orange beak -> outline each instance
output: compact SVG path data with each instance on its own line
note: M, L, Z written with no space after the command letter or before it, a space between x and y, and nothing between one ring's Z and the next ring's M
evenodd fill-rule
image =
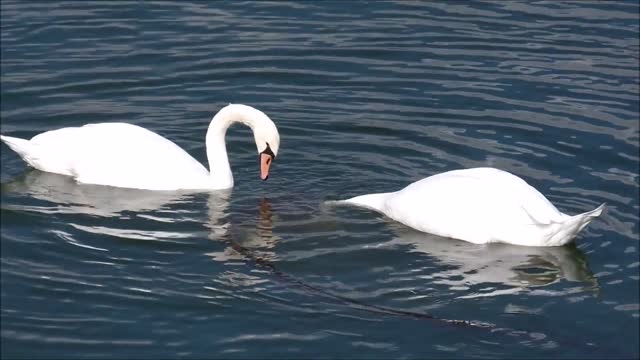
M263 153L261 153L260 156L261 178L263 181L268 179L269 174L269 170L271 163L273 159L271 155Z

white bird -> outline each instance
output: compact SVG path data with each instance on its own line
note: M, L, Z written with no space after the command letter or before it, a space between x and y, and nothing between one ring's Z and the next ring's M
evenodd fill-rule
M210 171L175 143L151 131L136 125L124 123L106 123L90 124L79 127L70 127L41 133L28 140L0 135L0 139L18 154L23 160L36 169L48 172L71 176L81 183L150 190L215 190L233 188L234 181L226 151L225 135L228 128L237 121L248 126L252 129L260 160L262 180L268 179L270 165L277 155L280 143L279 133L273 121L261 111L249 106L238 104L229 104L218 112L211 121L206 136L206 149Z
M370 209L381 213L392 219L419 231L480 244L497 242L528 246L560 246L571 242L581 230L600 214L605 207L604 203L594 210L574 216L563 214L538 191L520 178L508 172L493 168L474 168L446 172L428 177L413 183L396 192L363 195L349 199L330 203L350 204Z

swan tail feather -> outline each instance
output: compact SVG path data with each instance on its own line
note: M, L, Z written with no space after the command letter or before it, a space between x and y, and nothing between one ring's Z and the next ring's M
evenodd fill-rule
M390 193L379 193L375 194L370 194L358 196L349 199L341 200L333 200L325 201L325 204L330 205L350 205L370 209L376 211L380 211L383 209L385 201Z
M595 209L575 216L574 217L578 217L580 221L580 226L578 230L579 231L580 231L589 224L592 220L601 215L603 211L606 207L606 203L603 203Z
M8 136L0 135L0 139L6 144L23 159L28 162L29 152L30 154L31 145L29 140L22 139Z
M560 228L552 237L550 242L554 245L554 244L559 246L564 245L574 240L577 234L581 231L594 219L600 216L606 207L606 203L603 203L595 209L587 212L572 216L560 224Z

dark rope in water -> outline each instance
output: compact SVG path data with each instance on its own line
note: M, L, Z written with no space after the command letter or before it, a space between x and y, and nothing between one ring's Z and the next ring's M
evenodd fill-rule
M513 336L528 336L530 340L539 340L533 331L513 329L514 328L501 328L494 324L475 321L441 318L428 313L417 312L405 310L400 310L382 306L369 304L363 302L355 299L331 293L330 291L303 281L291 275L278 270L272 262L254 255L252 251L233 240L229 239L229 243L234 250L241 254L260 267L265 269L282 280L296 285L302 288L342 304L349 304L360 310L377 314L383 314L421 320L427 320L440 323L441 325L462 327L470 329L478 329L494 333L501 332ZM556 337L553 341L559 344L564 344L576 347L584 347L585 345L583 341L564 337L560 338ZM620 354L618 349L608 349L606 352L615 358L634 358L626 354ZM595 349L596 344L587 344Z
M283 280L297 285L305 289L336 301L340 303L345 303L354 305L361 310L374 313L408 317L418 319L431 320L441 322L449 325L488 329L498 329L495 325L491 324L465 320L448 319L437 317L428 313L424 313L395 309L382 306L368 304L358 300L351 298L331 293L325 289L319 287L305 282L291 275L278 270L273 263L254 255L251 250L243 246L232 240L228 241L234 250L246 257L259 266L266 269L271 273Z
M395 309L383 306L369 304L355 299L335 294L325 289L308 283L291 275L281 271L271 262L254 254L251 250L241 245L230 236L226 238L229 245L237 252L260 267L265 269L282 280L289 283L297 285L301 288L341 304L347 304L357 309L371 313L383 314L436 322L442 325L449 326L463 327L470 329L477 329L493 333L501 332L506 335L517 336L526 336L531 340L541 340L548 337L543 333L543 338L539 338L536 332L525 330L521 330L510 328L501 328L494 324L475 321L442 318L425 312L419 312ZM559 344L563 343L575 347L585 347L584 341L563 337L560 338L556 337L553 341ZM611 357L615 355L626 358L628 354L621 355L618 349L606 349L600 349L606 351ZM588 343L587 346L597 346L594 344ZM269 206L263 204L260 206Z

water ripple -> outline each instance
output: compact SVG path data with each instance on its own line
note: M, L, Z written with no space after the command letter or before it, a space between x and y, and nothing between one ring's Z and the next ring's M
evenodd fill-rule
M342 2L95 2L5 1L1 2L2 133L25 137L56 128L95 122L128 121L157 131L206 164L204 137L212 115L228 102L247 103L265 111L279 126L283 145L268 183L258 183L254 144L248 129L232 127L226 137L237 187L231 192L216 194L159 193L76 184L67 177L24 170L24 164L11 152L2 147L1 186L2 355L8 357L167 357L306 357L310 356L408 358L439 357L637 357L639 194L639 76L638 7L636 2L416 2L398 1L355 3L346 13ZM542 191L562 212L579 213L607 201L607 212L582 233L576 246L551 249L480 246L414 233L382 217L359 209L326 210L323 200L394 190L436 172L475 166L496 166L517 174ZM496 324L492 331L441 326L388 315L340 299L341 295L363 304Z

